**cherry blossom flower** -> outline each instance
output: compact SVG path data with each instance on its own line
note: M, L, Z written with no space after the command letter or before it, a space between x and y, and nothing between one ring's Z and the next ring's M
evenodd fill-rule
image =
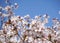
M14 4L16 9L17 7L18 9L18 4L17 3Z

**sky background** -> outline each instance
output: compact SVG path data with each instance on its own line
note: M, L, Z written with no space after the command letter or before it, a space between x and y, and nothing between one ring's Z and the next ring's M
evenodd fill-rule
M14 11L16 15L24 16L28 14L32 17L30 18L34 18L34 16L39 15L43 15L47 13L50 17L49 20L49 24L47 24L51 26L52 22L52 18L56 18L55 17L59 19L60 19L60 13L59 15L60 7L60 0L10 0L13 5L15 1L16 2L19 4L19 8L18 9ZM0 6L6 6L5 2L4 1L6 0L0 0Z

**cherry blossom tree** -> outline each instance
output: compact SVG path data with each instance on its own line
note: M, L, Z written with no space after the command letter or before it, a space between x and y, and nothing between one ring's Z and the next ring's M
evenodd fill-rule
M19 7L17 3L14 4L14 5L8 5L4 7L0 7L0 18L1 18L1 27L3 28L0 30L0 43L60 43L60 20L58 20L57 18L54 18L52 20L53 21L52 27L46 26L46 24L48 24L49 22L48 20L50 17L48 16L48 14L44 14L44 15L42 15L42 16L40 15L40 16L35 16L34 19L33 18L31 19L29 15L26 15L26 16L15 16L14 12L13 12L13 9L15 9ZM9 2L10 0L5 0L6 3L9 4ZM3 13L2 10L4 10L6 13ZM5 19L7 20L5 21ZM5 17L7 17L5 18ZM6 18L7 18L7 19ZM43 19L42 19L43 18Z

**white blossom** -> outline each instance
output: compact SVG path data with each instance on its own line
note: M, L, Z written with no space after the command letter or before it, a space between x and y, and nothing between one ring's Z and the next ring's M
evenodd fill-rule
M10 11L11 9L11 7L10 6L6 6L5 9L6 11Z
M17 3L14 4L16 9L17 7L18 9L18 4Z

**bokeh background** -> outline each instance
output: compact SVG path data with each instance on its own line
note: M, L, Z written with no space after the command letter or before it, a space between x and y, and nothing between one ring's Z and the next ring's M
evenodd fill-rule
M60 19L60 0L10 0L10 3L13 4L16 2L17 4L18 2L19 8L16 10L14 10L16 16L17 15L24 16L28 14L29 14L31 18L34 18L34 16L39 15L43 15L47 13L50 17L49 20L49 24L46 25L51 26L52 24L52 18L56 18L55 17L59 19ZM0 6L4 6L2 7L6 6L6 3L4 1L6 0L0 0Z

